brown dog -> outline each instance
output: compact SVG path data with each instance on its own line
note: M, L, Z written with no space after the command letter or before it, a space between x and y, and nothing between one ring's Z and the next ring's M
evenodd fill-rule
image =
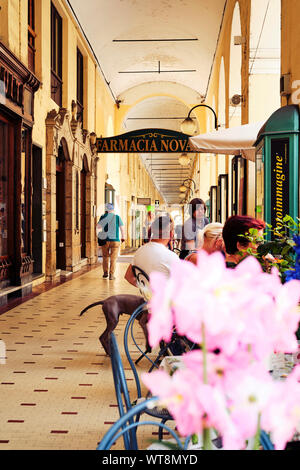
M114 330L118 323L120 314L126 314L130 315L141 305L146 302L142 297L128 294L113 295L102 301L99 301L89 305L81 311L80 316L84 314L88 309L101 304L105 316L107 325L105 330L99 338L100 341L106 353L110 356L110 333ZM144 310L137 318L145 335L147 352L151 351L148 341L147 326L146 328L148 312Z

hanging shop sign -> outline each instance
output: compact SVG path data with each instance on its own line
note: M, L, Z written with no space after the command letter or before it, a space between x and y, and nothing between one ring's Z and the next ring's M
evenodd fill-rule
M196 152L197 150L192 145L189 140L189 136L185 134L174 131L162 129L144 129L142 130L137 130L109 138L97 138L96 143L98 153L179 153Z
M289 214L289 138L284 138L282 139L272 139L271 144L271 224L275 229L275 234L282 226L282 219Z
M20 115L29 122L33 122L33 100L34 94L38 89L40 85L40 82L30 70L26 68L24 64L0 41L0 104L8 108L14 112Z
M147 206L151 204L151 198L137 198L137 205L145 205Z

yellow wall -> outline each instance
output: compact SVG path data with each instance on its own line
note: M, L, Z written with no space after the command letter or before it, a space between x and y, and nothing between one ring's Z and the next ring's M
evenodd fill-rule
M282 7L281 24L281 46L282 50L281 71L282 74L291 74L291 83L294 84L293 94L287 102L287 97L282 97L282 105L291 104L300 104L300 62L299 57L300 39L299 28L300 6L300 2L297 0L281 0Z
M250 122L255 122L268 119L271 113L280 106L279 93L279 77L275 74L249 76L251 0L228 0L216 52L205 103L213 107L218 115L220 124L225 123L225 127L232 127ZM283 40L286 51L282 50L282 61L283 67L287 72L291 66L291 62L297 64L293 78L300 77L300 66L297 57L297 48L296 44L300 45L297 22L297 16L300 12L300 3L296 0L282 0L284 10L289 10L288 15L283 11L283 24L289 33L282 32ZM244 39L244 43L236 48L240 48L241 52L240 88L243 98L239 112L239 117L229 119L232 112L229 102L231 85L230 81L231 71L236 65L230 56L231 41L234 41L231 32L234 9L239 4L241 31L241 35ZM229 216L231 205L231 156L219 156L213 155L209 156L201 154L200 159L200 173L194 172L193 177L200 189L200 195L205 201L208 197L209 186L217 184L218 176L223 173L229 173ZM248 192L247 196L248 214L255 216L255 164L248 160ZM204 131L209 132L214 129L211 111L203 109L204 116ZM224 103L219 101L219 97L222 93L221 86L225 91ZM224 79L219 80L222 75L221 65L224 60Z
M62 106L71 111L72 100L76 100L76 56L78 47L83 55L84 61L84 105L83 128L100 136L114 135L120 124L117 106L91 51L72 16L65 0L53 0L53 3L63 20L63 83ZM36 39L35 74L42 84L35 95L34 116L35 120L32 135L32 142L43 149L43 177L46 177L46 131L45 122L48 112L54 109L58 112L59 108L51 98L51 52L50 45L51 30L50 26L51 10L51 0L35 0L35 31L37 35ZM99 154L97 169L97 217L104 208L105 183L108 177L115 188L116 194L124 200L120 206L123 218L126 222L127 214L126 201L131 201L131 195L142 197L151 197L152 203L158 198L163 204L163 199L158 193L137 156L129 156L137 162L134 167L135 171L127 171L127 155L110 154L104 155ZM28 21L27 0L1 0L0 21L1 41L28 67L28 38L27 27ZM45 242L44 245L44 264L43 269L45 272Z
M251 0L228 0L214 60L205 103L213 107L227 127L267 119L279 99L277 91L271 94L267 91L278 86L277 77L270 75L249 75ZM78 46L84 57L84 116L83 127L89 131L105 137L122 133L122 124L129 111L137 104L116 106L112 95L78 26L69 11L66 0L52 0L63 19L63 106L70 110L72 100L76 100L76 50ZM97 200L98 216L102 209L104 202L104 186L107 179L115 188L117 196L123 196L120 200L120 209L122 217L127 220L128 205L132 203L132 197L151 197L152 204L157 199L164 203L163 199L154 186L152 181L142 164L138 155L100 154L97 169L98 183ZM51 98L50 79L50 12L51 0L36 0L36 74L42 84L35 96L35 123L33 129L33 142L43 148L43 169L45 177L45 151L46 141L45 120L48 112L58 107ZM23 63L27 66L27 0L1 0L0 21L1 41L12 50ZM300 80L300 65L298 54L300 43L298 20L300 16L300 0L282 0L282 46L281 73L291 73L292 81ZM218 175L225 172L229 174L229 186L230 184L231 157L200 154L196 159L192 176L196 183L197 190L196 195L207 201L210 186L217 184ZM240 12L241 35L245 40L241 46L233 46L241 50L241 67L240 76L243 99L239 115L230 119L231 109L229 105L230 92L233 88L230 83L231 71L236 65L229 55L233 38L231 33L233 14L238 3ZM197 108L195 112L201 132L210 132L213 128L212 112L203 108ZM254 215L254 201L255 179L254 164L248 161L248 213ZM222 60L224 64L224 78L220 81ZM149 97L145 88L145 95L139 97L139 102ZM197 103L185 103L190 108ZM283 97L282 106L288 103ZM221 86L224 91L220 100ZM182 102L182 96L176 96ZM297 96L300 102L300 92ZM290 97L289 104L293 103Z

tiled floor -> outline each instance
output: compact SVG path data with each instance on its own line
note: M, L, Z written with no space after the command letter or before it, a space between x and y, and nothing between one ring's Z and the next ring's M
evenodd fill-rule
M0 338L6 347L6 364L0 364L0 450L9 449L95 449L100 439L109 427L118 417L114 392L110 362L97 338L106 326L101 307L93 308L80 318L79 313L86 305L114 294L129 293L138 295L138 291L123 279L127 264L123 262L117 265L116 281L103 280L101 266L38 295L0 315ZM122 343L124 327L128 317L122 316L116 331L125 367L129 369L123 353ZM133 375L131 370L126 370L131 397L135 399ZM140 371L147 366L145 359L141 364ZM114 448L122 445L121 441Z

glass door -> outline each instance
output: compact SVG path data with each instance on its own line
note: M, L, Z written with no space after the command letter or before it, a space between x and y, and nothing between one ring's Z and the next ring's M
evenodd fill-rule
M221 174L223 175L219 175L218 182L218 195L217 200L218 214L217 212L218 218L218 222L219 222L223 224L225 223L228 217L228 175L226 174Z
M247 211L247 195L246 191L247 173L247 169L246 160L241 156L235 156L232 160L232 180L231 203L232 215L246 215Z
M264 170L264 161L263 148L263 144L257 149L256 156L256 198L255 209L256 217L264 221L264 202L265 204L264 197L264 189L265 185L264 176L265 171Z
M217 186L211 186L210 189L210 222L216 222L217 220Z

